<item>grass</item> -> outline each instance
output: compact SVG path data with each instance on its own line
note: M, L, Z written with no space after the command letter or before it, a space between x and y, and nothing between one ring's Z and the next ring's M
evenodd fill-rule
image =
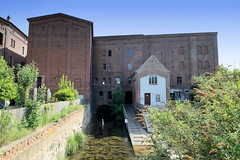
M83 148L81 147L85 144L86 140L86 136L82 133L77 132L77 133L74 134L74 136L70 136L67 141L66 154L66 156L72 156L76 153L78 149Z
M2 145L6 145L9 143L13 141L21 138L29 134L34 131L34 129L26 127L26 121L22 121L21 123L14 122L14 123L3 129L2 127L1 129L1 123L0 126L0 147L4 146ZM50 118L48 114L43 114L42 119L42 125L40 126L43 126L51 122L58 122L61 118L65 117L69 114L75 111L84 107L83 105L78 105L74 106L64 107L60 113L56 113L52 116ZM2 114L0 117L1 118Z

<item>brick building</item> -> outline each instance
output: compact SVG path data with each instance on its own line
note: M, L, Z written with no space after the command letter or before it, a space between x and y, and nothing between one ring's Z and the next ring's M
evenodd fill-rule
M133 85L133 76L138 69L153 55L166 70L170 71L170 86L166 85L170 90L171 98L176 99L181 99L188 98L190 89L192 76L201 74L207 72L213 72L218 63L217 36L217 32L175 34L153 35L134 35L112 36L93 37L93 23L88 21L59 13L61 14L56 14L32 18L28 19L29 23L29 41L27 61L28 63L33 60L37 62L37 66L40 70L40 76L38 79L39 86L43 81L54 93L58 88L57 84L63 74L67 75L73 81L80 94L85 96L88 101L92 96L92 106L97 107L101 105L107 105L112 97L112 93L117 85L125 92L125 103L135 103L136 99L134 101L133 96L136 91ZM150 70L149 73L144 74L151 75Z
M26 63L27 48L28 42L28 37L12 23L10 22L10 18L9 15L6 21L4 18L0 17L0 57L3 56L10 66L14 66L17 64L22 64L22 65Z
M217 32L213 32L209 33L196 33L176 34L154 35L137 35L115 36L94 37L93 80L93 103L95 107L103 104L107 104L111 97L111 93L117 85L121 85L122 90L125 92L126 97L131 97L133 92L133 87L131 82L131 78L134 73L151 55L155 55L166 69L170 71L170 84L171 98L176 99L183 99L189 97L189 90L191 85L190 81L194 75L199 75L206 72L213 72L218 63L217 36ZM125 104L133 101L131 100L125 99Z
M53 93L57 91L59 82L63 74L68 76L69 79L75 84L75 88L79 91L79 94L84 95L86 99L90 99L91 75L92 44L93 31L93 23L89 21L84 20L63 14L59 13L61 14L56 14L31 18L28 19L29 23L29 41L28 50L27 63L30 63L33 59L36 63L36 65L39 69L39 74L37 85L39 86L44 82L48 88L50 88Z

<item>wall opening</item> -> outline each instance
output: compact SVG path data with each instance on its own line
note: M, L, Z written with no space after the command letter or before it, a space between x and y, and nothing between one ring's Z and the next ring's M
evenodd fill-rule
M108 121L114 120L114 116L112 116L112 106L108 105L102 105L98 107L97 108L96 113L96 117L100 122L103 118L105 122L110 122Z
M126 91L125 94L125 104L132 104L132 91Z

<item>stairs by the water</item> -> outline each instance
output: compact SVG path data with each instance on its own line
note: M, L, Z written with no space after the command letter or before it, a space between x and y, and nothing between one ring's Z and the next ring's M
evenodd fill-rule
M142 156L149 155L152 145L153 144L148 141L149 139L149 133L144 129L142 127L141 123L138 122L138 120L134 120L135 116L136 118L136 113L132 105L125 105L125 111L124 118L127 119L128 119L127 127L131 141L134 151L136 156Z

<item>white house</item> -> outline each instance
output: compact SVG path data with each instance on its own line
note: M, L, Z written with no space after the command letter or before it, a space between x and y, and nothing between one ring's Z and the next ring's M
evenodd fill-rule
M170 94L170 73L160 62L156 56L152 55L138 70L136 70L132 78L132 82L134 83L133 94L133 100L135 104L150 105L156 107L164 106L164 102L165 104L169 98Z

